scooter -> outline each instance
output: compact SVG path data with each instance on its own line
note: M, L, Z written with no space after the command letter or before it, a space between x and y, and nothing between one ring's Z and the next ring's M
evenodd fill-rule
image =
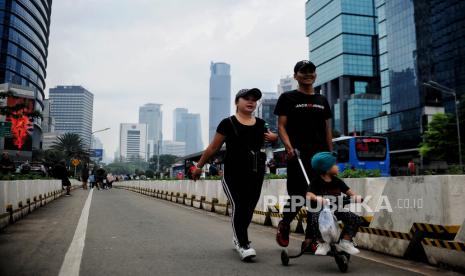
M342 251L338 251L336 248L335 243L331 243L330 246L331 250L328 252L327 256L335 257L334 258L340 271L344 273L348 270L350 258L350 254ZM284 248L281 253L281 261L283 266L288 266L290 259L298 258L305 254L315 255L314 252L308 250L311 244L301 247L301 251L296 255L289 255L288 250ZM308 185L310 185L310 181L304 167L298 150L295 150L296 156ZM349 197L343 197L343 206L347 205L352 202Z

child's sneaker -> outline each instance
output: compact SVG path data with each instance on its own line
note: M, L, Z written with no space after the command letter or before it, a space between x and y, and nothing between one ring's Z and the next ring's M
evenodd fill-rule
M328 243L324 242L318 242L316 252L315 250L315 255L327 255L327 254L331 249L330 245Z
M248 245L244 246L242 246L237 250L239 254L242 261L249 261L253 258L256 257L256 251Z
M337 245L336 243L336 247L339 251L343 251L349 254L354 255L355 255L361 252L356 248L352 242L344 239L342 239Z
M277 233L276 236L276 240L278 244L282 247L287 247L289 244L289 238L290 226L286 224L282 221L280 221L278 225Z

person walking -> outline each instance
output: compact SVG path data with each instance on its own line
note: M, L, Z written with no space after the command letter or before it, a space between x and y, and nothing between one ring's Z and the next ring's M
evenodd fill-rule
M3 152L1 157L0 164L0 170L2 174L6 175L14 172L15 171L15 167L14 163L10 158L9 154L7 152Z
M281 94L275 107L274 114L278 116L278 129L279 135L284 145L287 155L287 189L288 193L291 198L286 205L283 214L284 216L278 226L276 238L277 243L283 247L287 247L289 243L290 224L304 203L308 185L298 162L295 150L299 151L307 174L310 180L311 180L319 175L311 168L311 159L316 153L326 151L332 151L332 137L331 122L332 114L327 99L323 96L315 92L313 85L317 77L315 64L307 60L303 60L296 63L294 67L294 77L298 83L298 89ZM312 226L307 223L306 237L304 244L307 248L310 244L315 242L310 238L314 236L311 232ZM301 204L291 204L291 202L301 202Z
M81 178L83 190L87 190L87 185L89 177L89 169L87 164L84 164L84 165L81 171Z
M257 105L257 100L261 99L262 93L258 88L240 90L235 96L236 114L222 120L218 126L213 140L201 157L193 173L195 180L202 174L202 168L221 147L226 142L226 152L222 182L225 193L232 205L233 245L240 255L241 260L248 261L256 256L256 251L250 245L248 234L248 226L250 225L255 207L259 199L265 171L266 155L260 151L266 141L273 142L277 140L278 136L265 128L265 121L252 115Z
M53 176L58 179L62 180L62 187L67 190L65 196L71 196L70 192L71 188L71 183L68 177L69 175L65 160L61 160L54 166L53 171Z
M106 181L107 174L105 170L101 167L99 167L96 171L95 175L95 179L98 190L103 189L105 189L104 182L105 179Z
M412 176L416 175L416 170L415 161L414 163L413 159L411 159L408 164L408 172L410 176Z

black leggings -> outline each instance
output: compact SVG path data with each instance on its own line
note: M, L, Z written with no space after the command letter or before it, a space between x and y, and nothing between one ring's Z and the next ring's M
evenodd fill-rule
M249 243L248 232L247 230L252 220L254 210L260 197L261 190L263 182L264 174L249 171L245 171L242 169L225 168L222 182L224 191L232 207L232 224L234 236L242 247Z

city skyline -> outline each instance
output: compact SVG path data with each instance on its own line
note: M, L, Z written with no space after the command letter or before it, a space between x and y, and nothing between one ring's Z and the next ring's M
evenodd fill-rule
M211 60L226 61L232 65L232 96L241 88L257 87L264 91L274 91L280 78L290 75L296 61L308 58L304 19L305 1L278 2L271 5L266 1L201 1L197 2L175 1L167 3L141 1L115 2L109 10L108 3L86 0L78 1L54 1L46 84L48 88L61 84L82 85L95 94L93 130L111 127L109 131L96 134L104 143L105 152L109 155L117 150L119 122L138 122L138 107L145 103L152 102L163 104L163 139L172 141L173 111L176 107L186 107L191 112L200 114L204 147L208 141L208 92ZM234 106L231 99L231 111Z

